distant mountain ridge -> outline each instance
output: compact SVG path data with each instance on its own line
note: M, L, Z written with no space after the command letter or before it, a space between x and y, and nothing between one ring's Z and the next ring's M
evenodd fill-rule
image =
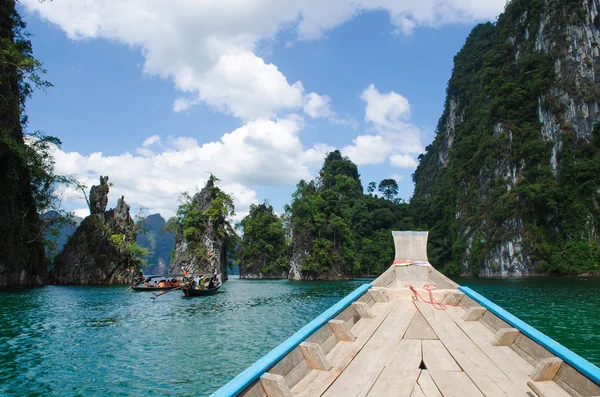
M67 222L61 223L55 233L51 233L49 232L45 233L45 238L55 244L54 249L50 252L46 253L51 260L57 253L61 251L68 240L74 233L84 218L73 215L70 216L73 223ZM61 215L57 211L51 210L40 215L40 219L44 222L53 219L59 218Z
M149 267L143 270L145 274L153 274L168 275L169 267L171 260L171 256L174 246L174 235L165 229L166 221L159 213L147 216L141 223L141 228L138 232L136 242L142 247L148 249L149 254L146 260Z

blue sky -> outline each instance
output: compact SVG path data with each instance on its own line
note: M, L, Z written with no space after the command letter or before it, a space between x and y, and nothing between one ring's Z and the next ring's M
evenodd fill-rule
M43 62L54 88L36 94L28 103L29 130L41 130L62 140L62 148L56 151L56 172L74 175L91 185L102 174L109 174L113 183L109 206L122 194L133 207L141 205L166 217L173 215L180 192L202 186L211 171L219 177L223 188L234 196L239 220L251 204L268 199L280 212L300 179L316 176L326 152L337 148L358 164L363 184L392 177L399 181L402 198L409 200L413 190L411 176L418 156L431 141L444 104L446 86L452 70L452 61L475 23L496 18L505 1L425 0L415 3L406 2L337 0L331 4L266 0L210 2L177 0L169 4L147 0L77 2L73 0L40 4L37 0L22 0L21 10L31 33L35 56ZM63 206L84 215L85 205L72 190L64 191Z

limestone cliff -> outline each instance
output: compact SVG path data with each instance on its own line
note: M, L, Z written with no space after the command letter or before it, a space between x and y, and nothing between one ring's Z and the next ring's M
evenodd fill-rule
M38 285L47 283L48 269L43 242L43 230L40 221L30 170L28 166L28 151L24 138L22 120L26 120L23 111L27 97L31 94L32 82L27 80L27 76L39 79L38 84L45 84L38 73L32 53L32 48L22 20L17 10L17 2L13 0L0 1L0 286L15 285Z
M119 284L130 283L139 271L139 263L131 254L128 249L129 244L135 243L136 233L136 226L130 214L130 208L122 196L118 201L117 207L104 212L108 201L109 186L107 182L108 178L100 177L100 185L91 187L90 198L90 215L83 220L73 235L68 241L61 252L56 256L51 274L52 281L57 284Z
M216 178L211 176L203 189L192 197L189 201L180 207L179 217L176 231L174 252L169 269L169 274L181 274L184 269L193 274L211 274L215 269L220 273L223 281L227 280L227 237L231 229L226 217L233 212L233 201L215 185Z
M429 228L433 259L453 273L466 273L490 276L514 276L543 273L575 273L593 271L598 264L599 187L597 176L600 144L597 123L600 118L600 21L598 0L512 0L495 24L481 24L472 31L463 48L455 58L453 75L448 85L445 109L439 123L435 140L427 149L414 176L416 187L412 205L424 226ZM589 266L571 265L578 255L587 258Z

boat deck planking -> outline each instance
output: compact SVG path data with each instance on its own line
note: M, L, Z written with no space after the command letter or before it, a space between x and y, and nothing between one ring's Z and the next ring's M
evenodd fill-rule
M393 266L372 283L373 287L275 364L263 376L264 381L253 381L240 395L251 397L380 397L585 397L600 396L600 386L555 356L542 345L513 328L502 319L484 308L455 284L430 266ZM424 232L394 233L397 259L423 261L422 257L399 256L398 247L411 247L407 252L417 255L425 255L425 247L413 247L410 239L427 244ZM445 305L434 305L424 301L432 299ZM438 287L431 291L425 289L427 283Z
M413 301L412 297L390 294L395 297L386 303L376 303L369 309L374 313L374 318L361 318L351 329L357 340L353 342L339 341L326 356L334 368L329 371L313 369L291 389L291 396L408 396L442 397L453 396L484 396L529 397L536 396L536 390L544 395L553 390L560 390L562 395L570 395L553 382L533 382L540 385L535 388L528 386L529 376L534 367L508 346L493 346L490 342L496 334L480 321L466 321L462 319L466 309L459 307L448 307L444 310L437 310L431 305ZM409 336L407 331L414 322L424 331L421 339L414 329Z

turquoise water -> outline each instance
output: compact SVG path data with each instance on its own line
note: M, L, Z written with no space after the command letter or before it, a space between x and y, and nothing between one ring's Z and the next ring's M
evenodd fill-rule
M151 294L125 291L125 287L76 287L48 286L43 288L0 291L0 396L201 396L210 394L331 305L366 281L334 282L292 282L285 280L244 280L234 279L224 284L219 295L183 300L178 290L151 301ZM462 279L458 281L475 289L594 363L600 365L600 318L598 311L600 300L600 279L545 279L496 280Z
M122 286L98 287L56 286L0 292L0 396L124 396L135 395L164 396L203 396L211 393L319 314L366 281L334 282L301 282L233 279L225 283L217 295L183 300L178 290L160 297L154 302L150 299L151 293L127 291Z

